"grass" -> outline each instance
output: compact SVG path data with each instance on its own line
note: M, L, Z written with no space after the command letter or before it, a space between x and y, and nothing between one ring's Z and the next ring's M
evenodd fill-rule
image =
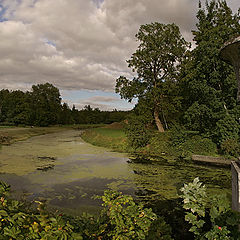
M97 128L92 130L94 131L98 134L112 138L125 138L126 136L123 130L124 129L120 129L104 128Z
M123 129L103 128L96 128L88 130L87 130L83 132L81 136L83 140L93 145L98 146L109 148L114 151L123 152L127 152L127 142L125 134L123 130Z

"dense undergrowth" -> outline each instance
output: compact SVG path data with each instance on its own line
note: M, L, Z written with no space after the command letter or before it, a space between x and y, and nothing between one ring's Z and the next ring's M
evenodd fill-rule
M144 134L136 135L134 141L131 141L131 135L129 139L128 132L123 128L117 128L106 128L91 129L83 132L81 136L85 141L97 146L109 148L115 151L132 153L144 155L145 156L169 158L169 157L178 158L190 159L192 154L207 155L214 156L218 156L221 154L218 150L217 146L210 138L201 135L197 132L191 131L182 131L178 129L174 129L171 131L167 131L163 133L158 132L154 130L148 130L149 134L147 141L143 143ZM226 153L225 155L227 158L228 156Z
M198 239L218 240L225 239L239 239L238 225L240 222L239 214L232 211L226 196L208 196L204 185L197 178L191 183L187 184L181 189L182 193L183 204L173 208L172 214L180 211L184 215L169 215L167 220L174 219L175 223L171 226L167 224L160 212L146 207L140 202L136 203L131 196L110 190L106 190L101 198L103 202L103 207L101 212L98 216L94 216L87 214L75 217L62 214L58 212L53 213L47 212L45 203L36 201L37 207L25 202L16 201L10 197L10 186L0 181L0 239L5 240L29 240L33 239L52 240L61 240L65 239L80 240L130 240L134 239L139 240L145 240ZM185 215L185 223L180 219ZM159 205L158 208L163 208L163 205Z
M51 213L45 210L46 205L42 202L35 201L39 205L35 208L18 201L10 198L9 194L10 188L7 184L0 182L0 239L7 240L7 239L26 240L34 239L51 240L70 239L74 240L87 239L105 240L116 239L122 240L126 239L156 239L158 233L162 237L157 239L171 239L170 235L171 231L170 227L166 224L162 218L157 218L157 215L149 208L144 207L142 203L135 203L132 197L116 192L107 189L101 198L103 202L103 209L98 217L87 214L78 217L74 217L61 214ZM160 231L155 231L153 223L156 221L163 227Z

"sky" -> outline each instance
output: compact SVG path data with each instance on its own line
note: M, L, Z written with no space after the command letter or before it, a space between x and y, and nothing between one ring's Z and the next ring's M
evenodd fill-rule
M24 91L30 90L32 85L49 82L60 89L62 98L71 108L73 104L80 109L89 104L102 110L110 110L114 109L125 110L133 108L134 104L120 99L119 95L114 93L115 81L121 75L131 78L133 75L126 62L135 51L138 45L135 36L141 24L145 24L153 22L168 23L176 23L180 28L182 34L187 41L192 41L191 30L195 29L198 0L0 0L0 89L6 88L14 90L19 89ZM227 0L228 5L235 11L240 7L239 0Z

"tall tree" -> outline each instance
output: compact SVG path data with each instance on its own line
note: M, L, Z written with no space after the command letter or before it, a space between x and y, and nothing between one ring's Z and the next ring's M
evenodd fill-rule
M176 82L176 77L178 73L178 66L189 44L184 39L181 35L178 27L174 24L163 24L155 22L150 24L142 25L136 35L137 39L140 43L135 53L133 53L131 59L127 61L128 65L136 75L133 79L128 79L121 75L116 81L116 93L119 93L121 97L131 102L134 98L138 98L138 101L141 102L141 106L143 106L145 102L145 107L151 108L155 121L156 125L159 131L163 133L164 129L160 115L160 112L164 119L164 114L167 110L165 102L167 91L163 90L169 85L174 85Z
M49 83L44 84L33 85L32 88L31 96L32 104L32 110L34 113L35 124L41 126L47 126L51 124L57 124L59 121L60 114L61 108L61 100L60 96L59 89Z
M236 99L237 87L235 78L232 67L222 61L219 57L219 53L221 48L225 42L234 37L240 33L240 26L239 21L240 17L239 13L233 14L231 10L228 6L225 0L212 0L209 2L207 1L204 7L199 4L199 9L197 15L198 22L196 26L198 28L193 33L196 47L189 55L189 57L182 67L182 80L181 85L185 109L184 122L187 123L188 127L194 130L198 130L202 132L213 132L218 121L223 118L232 113L233 109L235 109L237 104Z

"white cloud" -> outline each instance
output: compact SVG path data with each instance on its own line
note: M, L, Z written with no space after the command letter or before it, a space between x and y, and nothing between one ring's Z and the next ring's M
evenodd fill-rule
M188 41L192 39L191 31L194 27L198 1L188 0L120 0L94 0L90 1L80 0L2 0L2 6L7 9L4 16L8 21L0 22L0 88L27 88L36 83L43 83L47 81L52 83L61 89L83 89L113 91L116 77L123 75L131 77L131 73L127 66L126 61L134 51L137 45L134 37L140 25L156 21L167 23L174 22L179 25L183 34ZM231 4L236 5L237 0L230 0Z

